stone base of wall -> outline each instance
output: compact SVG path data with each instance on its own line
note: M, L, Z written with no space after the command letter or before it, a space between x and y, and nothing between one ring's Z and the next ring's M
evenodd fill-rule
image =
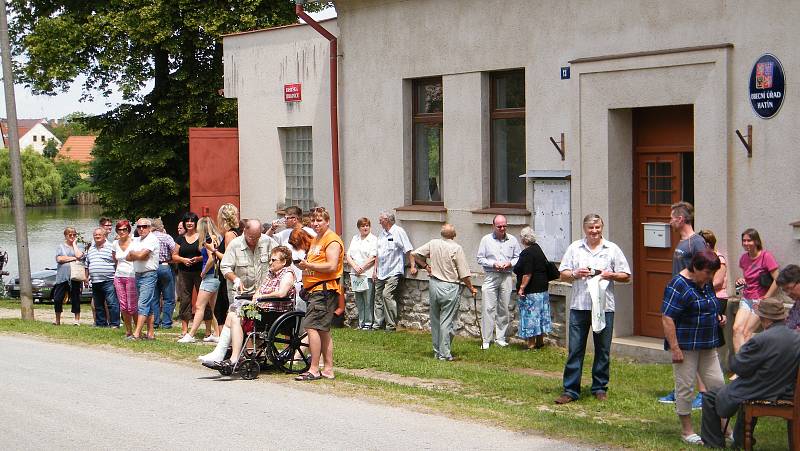
M400 292L398 300L398 326L403 328L430 331L428 287L428 279L406 278L400 283ZM477 316L476 312L476 302L470 295L466 287L462 292L460 301L459 314L455 324L457 336L480 338L479 326L481 303L481 292L479 288L477 296ZM562 347L566 346L566 327L565 306L566 298L565 291L559 287L560 283L551 283L550 297L553 331L547 336L546 341ZM353 293L349 290L350 280L349 274L345 274L344 280L347 288L345 320L345 325L349 327L358 327L358 316ZM510 303L510 313L511 319L508 331L510 341L515 340L518 329L518 313L515 293Z

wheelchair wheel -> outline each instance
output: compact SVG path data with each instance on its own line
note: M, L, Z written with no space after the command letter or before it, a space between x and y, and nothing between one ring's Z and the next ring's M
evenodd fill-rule
M257 378L260 370L260 366L257 361L248 359L242 363L239 369L242 379L247 380L251 380Z
M270 358L274 366L281 368L286 373L301 373L307 371L310 367L310 352L308 346L308 340L306 331L302 329L301 324L305 313L298 311L292 311L282 315L274 322L269 332L268 338Z
M233 365L222 365L218 370L221 375L226 376L231 376L233 373Z

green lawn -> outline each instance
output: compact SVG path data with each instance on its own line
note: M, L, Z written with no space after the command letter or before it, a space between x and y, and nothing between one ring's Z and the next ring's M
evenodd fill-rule
M632 363L620 360L612 360L609 400L603 404L586 395L578 402L559 407L552 402L561 392L561 375L565 358L564 349L550 347L537 351L524 351L519 347L479 349L479 342L459 338L455 340L453 352L459 359L455 362L441 362L433 359L429 334L414 332L388 333L338 329L334 333L336 368L340 369L336 381L315 383L316 388L350 396L377 398L395 405L412 406L456 417L485 420L515 430L541 433L554 438L563 438L591 444L617 446L636 449L689 449L680 441L678 421L672 406L657 403L656 398L669 390L673 383L671 367L666 365ZM193 361L201 348L176 343L171 336L152 342L128 342L121 340L122 331L84 327L57 327L39 322L27 323L20 320L0 320L0 332L40 335L74 344L105 345L164 356L173 360ZM756 433L760 449L787 449L785 423L776 419L760 420ZM589 393L591 359L588 355L584 376L584 392ZM285 382L289 377L283 374L266 372L260 378ZM698 433L700 413L695 411L695 426Z

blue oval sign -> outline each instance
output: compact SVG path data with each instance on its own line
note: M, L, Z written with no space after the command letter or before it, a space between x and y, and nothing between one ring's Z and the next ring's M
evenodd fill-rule
M751 105L755 113L761 118L768 119L776 115L781 107L784 98L785 90L785 80L783 68L779 60L774 56L770 54L765 54L757 60L752 69L749 84L749 96Z

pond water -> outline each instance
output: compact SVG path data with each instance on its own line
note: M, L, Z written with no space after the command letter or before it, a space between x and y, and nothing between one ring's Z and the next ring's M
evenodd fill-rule
M47 268L52 268L56 267L55 256L58 245L64 241L63 230L69 226L75 227L87 242L91 242L93 229L97 227L102 210L100 206L94 205L66 205L50 207L26 207L29 248L31 271L35 272ZM4 269L10 272L13 278L18 274L17 246L13 211L9 208L0 208L0 250L7 251L9 259L8 265Z

